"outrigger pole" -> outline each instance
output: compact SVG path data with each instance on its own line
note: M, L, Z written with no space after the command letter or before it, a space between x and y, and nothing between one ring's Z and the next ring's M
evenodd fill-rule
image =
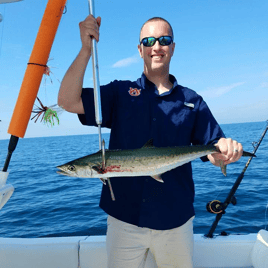
M11 135L9 144L7 157L2 171L0 171L0 190L4 188L8 174L7 171L12 154L16 148L19 139L24 137L34 104L41 82L44 73L47 67L47 63L49 55L65 6L67 0L49 0L46 7L39 29L23 80L19 94L9 127L8 132ZM14 191L14 187L12 193L7 195L7 192L0 191L0 205L0 209L8 200Z
M95 114L95 119L98 126L99 138L99 147L102 152L102 160L104 166L105 164L105 153L104 140L102 141L101 127L102 121L102 114L101 103L100 92L99 71L98 63L97 46L97 42L93 37L92 42L92 60L93 70L94 90L94 94ZM95 17L94 2L94 0L88 0L89 4L89 11L92 16ZM109 188L111 193L111 197L114 202L116 200L115 199L110 180L111 179L107 178Z
M213 234L220 220L225 212L226 209L231 202L234 205L236 205L236 199L234 195L240 184L243 179L245 173L253 157L252 155L247 162L243 170L237 179L229 193L226 199L223 203L217 200L215 200L208 202L207 207L206 206L208 212L212 213L217 214L216 218L210 229L209 233L205 235L205 236L209 238L213 238ZM268 130L268 119L267 121L267 125L258 142L256 146L253 143L254 149L253 154L254 156L263 139L265 135Z

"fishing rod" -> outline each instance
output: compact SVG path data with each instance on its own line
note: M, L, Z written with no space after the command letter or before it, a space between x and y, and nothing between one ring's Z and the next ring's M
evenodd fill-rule
M101 99L100 96L100 86L98 61L97 48L97 42L95 38L92 38L92 62L93 70L94 90L94 95L95 115L95 119L98 126L99 140L99 148L102 152L102 160L104 166L105 164L105 151L104 140L102 141L101 127L102 121ZM94 0L88 0L89 6L89 12L94 18L95 16ZM115 201L115 197L113 192L111 183L109 178L107 178L108 184L110 191L112 200Z
M9 143L8 149L8 153L4 166L2 170L2 172L7 172L7 171L11 157L13 152L16 148L19 138L15 136L11 135L11 137ZM20 1L22 0L0 0L0 4L11 3ZM1 23L1 19L0 21Z
M12 154L15 150L19 139L24 137L31 114L32 110L41 82L42 78L47 67L47 63L49 55L64 9L67 0L48 0L46 7L31 54L25 73L17 100L9 126L8 131L11 135L8 147L8 152L4 166L2 171L0 171L0 210L8 200L14 191L14 187L11 185L6 185L8 174L7 170L11 159ZM15 2L15 0L9 0L6 2Z
M4 166L2 170L1 172L0 170L0 209L5 205L12 195L14 191L14 189L13 185L9 184L6 184L7 178L9 174L7 171L11 158L12 154L14 151L17 145L19 138L13 135L11 135L8 147L8 152Z
M208 212L215 214L217 214L216 217L215 221L214 221L208 234L204 235L206 236L204 237L213 238L213 234L218 224L229 204L231 203L235 206L237 202L236 199L234 195L240 184L243 179L245 173L251 161L254 156L252 156L251 156L247 162L243 170L235 182L227 197L223 203L218 200L214 200L207 203L206 208ZM254 148L253 155L255 155L256 152L268 130L268 119L267 121L267 125L258 142L256 146L255 147L255 143L253 143Z
M8 152L4 166L2 170L1 172L0 170L0 209L2 208L9 199L13 193L14 191L14 187L10 184L6 185L7 178L9 173L7 171L11 158L12 154L16 148L19 139L17 136L11 135L8 147ZM16 2L21 0L0 0L0 4L11 3ZM1 14L0 13L0 23L2 20Z

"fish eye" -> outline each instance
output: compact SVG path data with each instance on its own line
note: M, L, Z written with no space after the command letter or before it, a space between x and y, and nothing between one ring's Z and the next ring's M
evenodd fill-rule
M76 168L74 167L76 166L70 165L68 167L69 172L70 171L75 171Z

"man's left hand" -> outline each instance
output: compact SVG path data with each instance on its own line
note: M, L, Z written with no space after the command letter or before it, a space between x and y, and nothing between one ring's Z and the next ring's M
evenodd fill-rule
M243 151L243 149L242 144L237 142L236 140L232 140L231 138L221 138L215 146L219 147L220 153L214 153L207 156L211 163L216 166L220 166L221 165L220 161L221 162L225 165L238 161L242 155Z

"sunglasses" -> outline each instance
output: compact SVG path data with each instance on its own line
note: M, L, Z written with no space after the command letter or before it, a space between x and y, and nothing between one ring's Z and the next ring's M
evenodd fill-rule
M162 36L158 38L152 37L147 37L143 38L140 42L140 44L142 44L146 47L150 47L155 46L153 45L157 42L155 41L159 41L159 44L162 46L167 46L171 44L172 42L173 44L173 40L171 36Z

